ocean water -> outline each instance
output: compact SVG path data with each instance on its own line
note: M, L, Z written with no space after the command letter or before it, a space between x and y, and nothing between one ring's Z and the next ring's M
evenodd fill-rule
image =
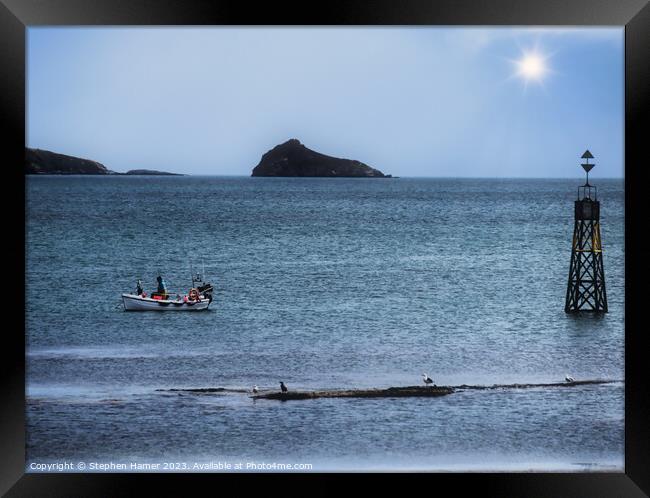
M37 464L63 462L92 463L166 463L166 470L207 470L284 471L287 464L311 464L311 471L400 470L467 471L497 470L623 471L624 459L624 181L597 179L609 314L568 315L563 312L573 226L573 203L580 180L450 179L327 179L220 177L31 177L26 178L26 238L27 472L41 471ZM419 385L425 371L440 385L559 382L568 374L575 378L616 380L612 384L459 392L439 398L325 399L285 402L251 399L246 391L256 384L263 390L277 391L282 380L291 390ZM188 313L124 312L119 294L134 291L138 277L150 293L160 271L172 292L186 293L190 286L190 263L215 285L215 298L208 312ZM167 390L219 386L230 390L209 395Z

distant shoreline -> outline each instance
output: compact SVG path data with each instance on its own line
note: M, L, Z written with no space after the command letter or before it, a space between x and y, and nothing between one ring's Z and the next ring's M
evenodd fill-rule
M399 179L475 180L516 180L520 181L551 180L571 180L582 186L585 178L581 176L561 177L516 177L482 176L478 177L470 176L393 176L389 175L377 176L350 176L342 174L325 176L299 175L250 175L246 173L234 174L203 174L177 173L147 169L133 169L126 172L118 172L110 170L102 164L95 161L39 149L33 149L25 147L25 175L34 176L172 176L195 177L220 177L277 178L291 178L314 179L324 178L343 179L376 178ZM625 180L624 176L619 177L601 177L591 178L595 182L602 180ZM325 156L336 161L348 161Z
M201 175L195 175L175 173L160 172L138 173L133 173L129 172L125 173L117 172L112 172L107 174L97 173L51 173L25 173L25 176L36 177L54 176L59 177L104 177L127 176L178 176L182 177L191 176L203 176ZM212 176L211 174L206 176Z
M92 160L53 152L48 150L25 148L25 156L24 171L26 175L55 175L59 176L68 175L83 175L106 176L122 175L129 176L186 176L182 174L141 168L142 169L133 169L126 172L117 172L110 170L100 163Z
M203 178L249 178L254 181L303 179L301 180L331 180L335 181L346 180L358 180L371 179L373 178L355 177L252 177L246 174L217 174L163 173L158 174L154 173L142 174L112 172L108 174L86 173L26 173L25 176L34 177L113 177L117 176L121 177L142 176L169 176ZM510 180L525 181L575 181L581 185L585 178L577 177L574 178L568 177L465 177L432 176L394 176L389 179L424 180L473 180L496 181ZM598 181L625 181L625 177L604 177L596 179Z

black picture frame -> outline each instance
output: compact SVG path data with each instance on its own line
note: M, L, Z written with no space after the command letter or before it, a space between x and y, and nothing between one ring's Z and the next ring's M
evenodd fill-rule
M648 368L645 356L642 300L646 294L647 262L643 263L644 252L643 197L646 172L642 154L647 137L650 87L650 6L646 0L399 0L350 0L261 2L257 3L229 0L0 0L0 60L3 76L0 80L1 117L6 145L2 153L5 194L2 199L5 214L10 212L16 223L11 235L4 238L17 283L24 279L24 219L14 214L25 203L23 170L25 139L26 27L41 25L480 25L625 26L625 317L625 473L529 473L375 474L359 476L366 484L383 487L389 478L401 485L414 480L434 492L441 486L452 486L455 495L471 489L485 495L540 497L575 496L604 497L633 497L650 495L650 414ZM238 485L238 495L257 487L314 494L328 491L336 474L180 474L25 474L25 365L24 310L18 307L19 299L11 299L17 324L3 333L1 390L3 402L0 430L2 461L0 468L0 492L12 496L112 496L131 493L133 488L174 481L184 487L198 480Z

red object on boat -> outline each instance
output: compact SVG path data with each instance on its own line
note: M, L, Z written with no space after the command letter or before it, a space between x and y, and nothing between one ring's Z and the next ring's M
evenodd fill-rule
M162 300L162 296L159 295L155 295L154 294L153 299L158 300Z

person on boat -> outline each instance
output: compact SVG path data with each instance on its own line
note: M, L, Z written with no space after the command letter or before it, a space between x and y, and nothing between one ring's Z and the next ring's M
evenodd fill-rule
M143 292L144 292L141 284L141 280L139 279L138 278L137 283L136 294L139 296L143 294Z
M158 285L157 289L157 293L161 295L166 296L167 295L167 291L165 283L162 277L159 275L157 278Z

